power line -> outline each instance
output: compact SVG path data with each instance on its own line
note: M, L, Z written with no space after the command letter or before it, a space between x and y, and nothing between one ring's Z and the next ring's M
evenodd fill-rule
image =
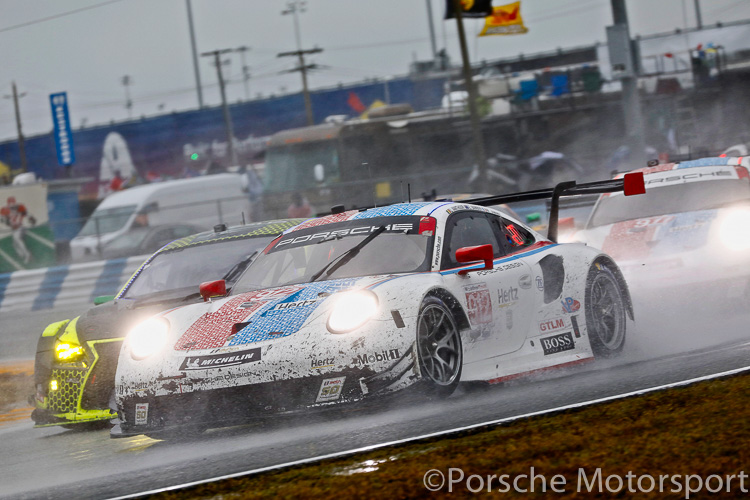
M3 28L0 28L0 33L45 22L56 19L72 15L81 12L94 9L115 3L125 1L123 0L109 0L98 4L73 10L50 16Z

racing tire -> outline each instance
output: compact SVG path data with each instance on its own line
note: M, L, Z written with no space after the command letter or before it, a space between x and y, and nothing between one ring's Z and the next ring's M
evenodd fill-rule
M453 315L444 302L436 297L429 296L425 298L420 307L417 322L417 340L416 345L420 371L422 376L423 390L426 396L442 398L446 397L453 393L459 383L462 371L463 355L460 333Z
M626 306L622 291L612 270L600 263L595 263L591 268L588 274L585 293L585 316L590 343L595 356L607 358L617 356L622 350L625 344L626 334Z

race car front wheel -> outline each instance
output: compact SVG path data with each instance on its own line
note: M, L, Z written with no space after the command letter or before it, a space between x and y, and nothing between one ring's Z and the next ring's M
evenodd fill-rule
M417 325L417 345L418 355L423 382L426 387L425 391L429 396L446 397L454 391L460 380L463 361L462 347L460 333L453 315L443 301L435 297L426 297L421 305Z
M590 269L587 280L585 298L586 307L585 312L588 331L592 349L596 356L607 357L612 357L620 353L624 346L626 334L626 307L622 292L612 271L603 264L597 263Z

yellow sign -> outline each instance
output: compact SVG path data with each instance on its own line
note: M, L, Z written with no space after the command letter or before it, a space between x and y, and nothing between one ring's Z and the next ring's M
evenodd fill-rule
M524 34L529 30L524 26L522 17L520 13L520 6L521 2L518 1L513 3L501 6L493 7L493 14L485 18L485 25L479 36Z
M387 198L391 196L391 186L390 182L381 182L376 184L376 198Z

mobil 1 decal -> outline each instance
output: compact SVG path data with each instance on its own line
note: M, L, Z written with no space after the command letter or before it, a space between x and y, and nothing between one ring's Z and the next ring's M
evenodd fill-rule
M552 336L543 338L541 340L542 347L545 355L555 354L561 352L574 349L575 345L572 334L573 333L567 332Z
M486 283L476 283L478 284L468 285L463 287L465 292L468 314L471 325L487 324L492 323L493 319L491 295Z

